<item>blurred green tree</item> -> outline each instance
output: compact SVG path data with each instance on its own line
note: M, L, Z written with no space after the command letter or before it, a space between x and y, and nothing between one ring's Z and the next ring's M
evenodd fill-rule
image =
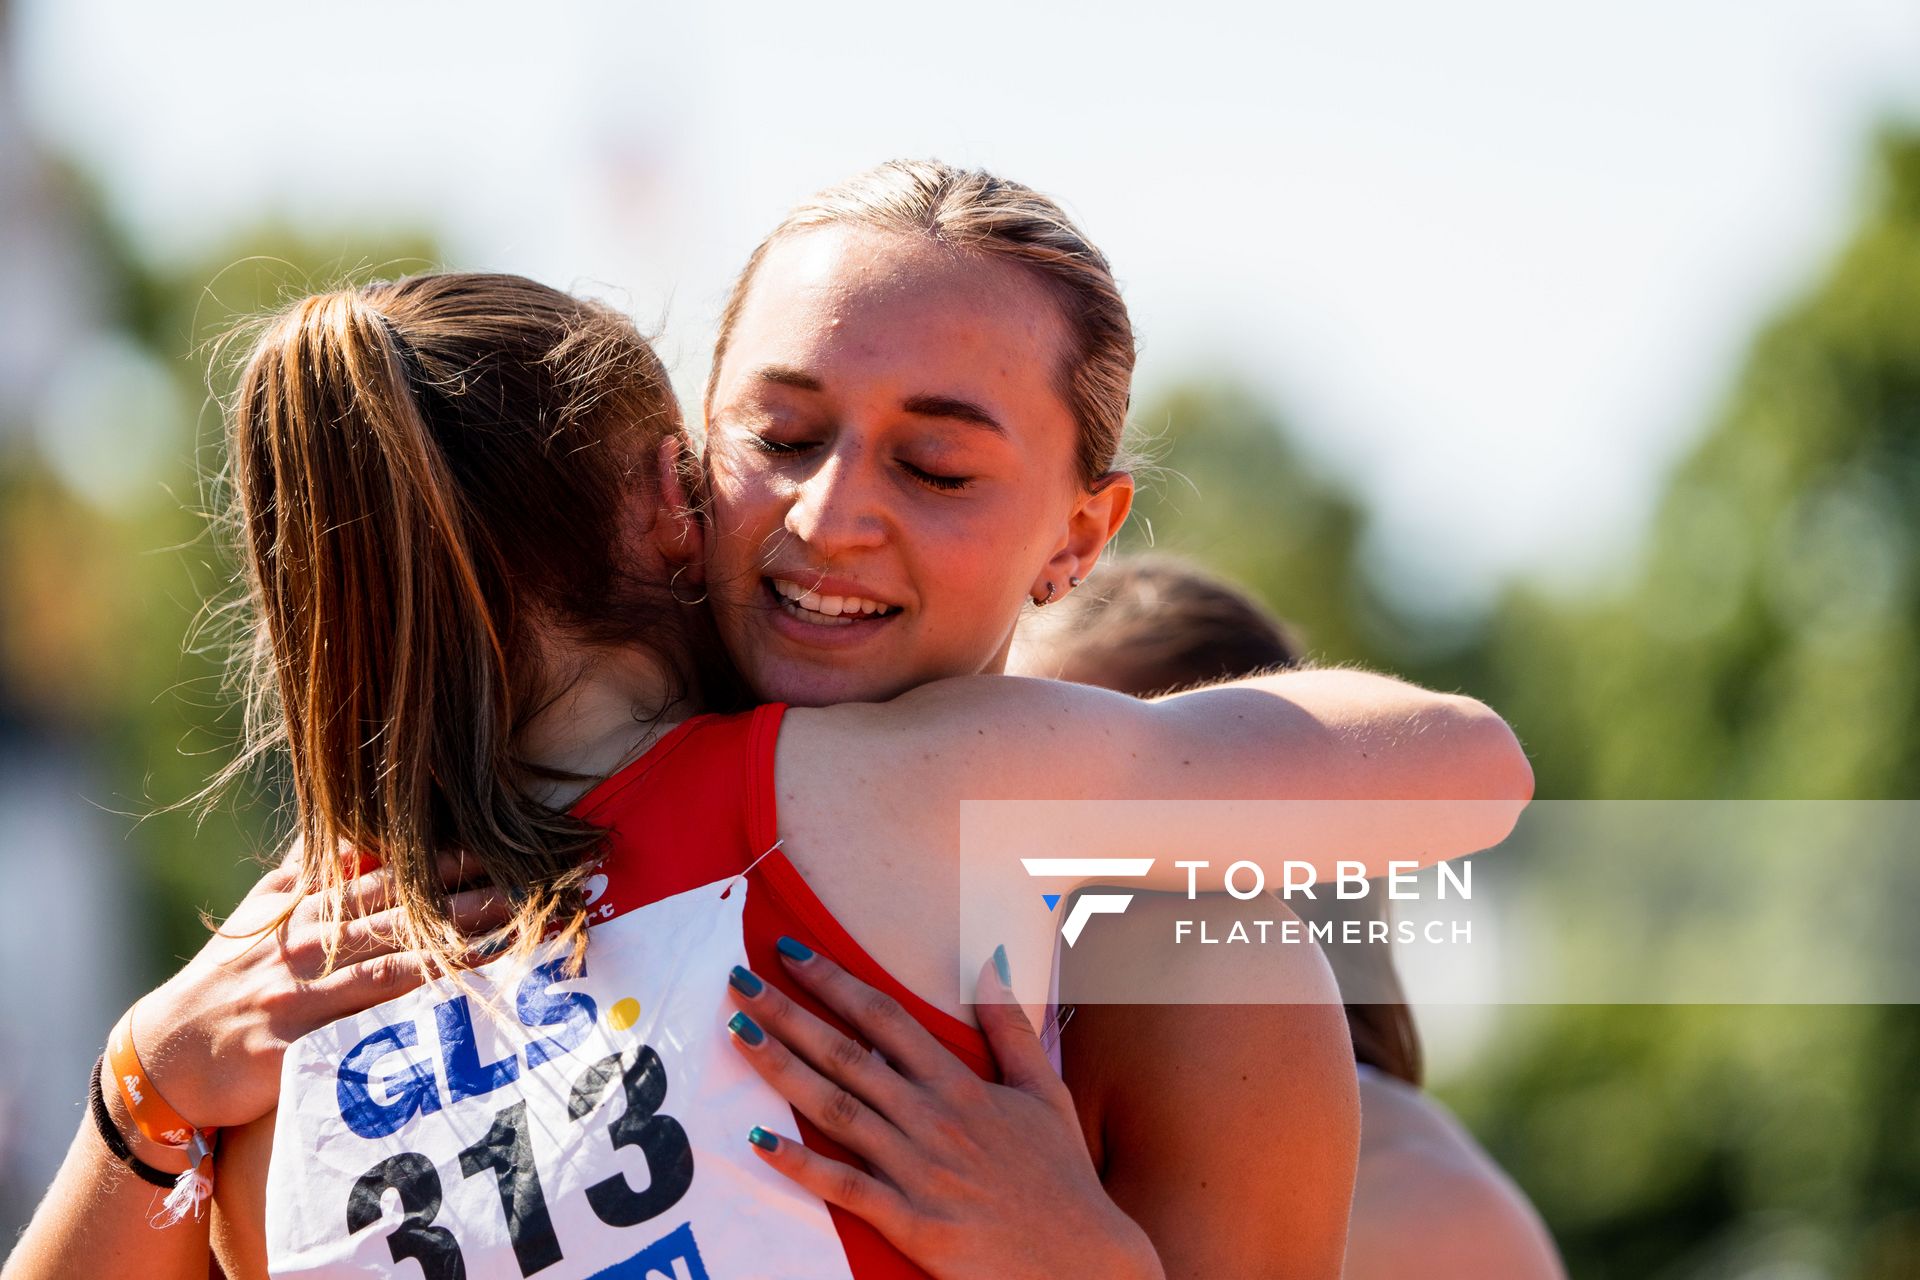
M1134 511L1119 540L1122 553L1156 549L1183 555L1225 574L1255 592L1298 627L1315 657L1340 663L1385 658L1376 636L1386 605L1357 562L1365 511L1344 486L1300 453L1284 420L1268 404L1226 378L1194 379L1174 388L1140 415L1142 422L1165 424L1148 445L1149 464L1137 474L1140 485Z
M1477 688L1503 709L1534 752L1542 797L1914 799L1920 749L1920 136L1890 129L1880 138L1872 188L1859 227L1823 277L1761 332L1717 422L1672 476L1631 587L1618 598L1570 604L1524 589L1504 600L1478 658ZM1541 1201L1584 1276L1735 1276L1765 1248L1820 1275L1874 1280L1920 1273L1920 1011L1908 1007L1571 1009L1541 1010L1460 1097L1482 1132Z
M1819 282L1761 331L1718 419L1672 477L1627 588L1611 596L1571 601L1527 586L1510 591L1465 646L1438 655L1357 561L1365 512L1341 486L1304 464L1270 409L1219 381L1182 387L1142 416L1167 425L1159 445L1166 474L1142 494L1137 535L1235 576L1303 627L1322 660L1375 662L1439 687L1465 687L1502 709L1530 748L1543 798L1912 798L1920 769L1920 135L1889 129L1878 143L1874 182L1857 231ZM1877 1280L1920 1274L1920 1012L1910 1007L1574 1007L1511 1009L1496 1048L1444 1093L1547 1214L1575 1275L1603 1280L1791 1274ZM1596 962L1609 954L1605 920L1565 922Z
M97 334L56 374L54 390L7 432L0 459L0 580L0 704L15 733L68 743L96 770L104 791L86 798L124 823L126 868L149 927L146 984L163 976L205 939L199 911L223 913L257 874L278 827L274 780L202 812L191 801L238 743L238 716L222 688L231 629L212 606L239 596L235 567L214 522L223 428L220 409L235 370L221 364L219 340L237 324L301 293L353 279L424 269L440 262L434 243L418 233L322 233L263 226L199 261L156 264L120 235L84 179L55 169L51 193L84 236L86 260L100 296Z

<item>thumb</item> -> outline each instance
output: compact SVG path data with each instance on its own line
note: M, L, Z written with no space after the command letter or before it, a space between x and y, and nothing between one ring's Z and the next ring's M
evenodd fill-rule
M983 965L976 984L975 1013L1001 1073L1003 1085L1033 1093L1039 1086L1057 1086L1060 1082L1045 1049L1012 989L1005 948L997 947L992 960Z

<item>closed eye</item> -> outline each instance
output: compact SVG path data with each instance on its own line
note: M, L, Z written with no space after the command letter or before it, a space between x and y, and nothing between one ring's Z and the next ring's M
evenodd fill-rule
M943 475L926 471L912 464L903 461L899 464L912 478L937 490L948 492L964 489L972 483L972 477Z
M752 448L767 454L782 456L798 454L816 446L814 441L779 441L748 432L746 438Z

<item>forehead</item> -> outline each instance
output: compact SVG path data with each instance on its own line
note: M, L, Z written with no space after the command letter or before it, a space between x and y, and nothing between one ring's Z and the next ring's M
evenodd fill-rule
M1004 400L1052 399L1060 410L1056 382L1066 334L1059 304L1040 278L1019 263L940 244L928 237L852 227L826 227L784 236L771 245L752 281L731 335L720 379L722 386L772 364L819 375L830 392L988 393Z

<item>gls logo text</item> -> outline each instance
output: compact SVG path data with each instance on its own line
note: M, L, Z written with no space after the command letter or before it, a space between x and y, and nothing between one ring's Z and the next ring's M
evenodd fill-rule
M1154 864L1154 858L1022 858L1022 863L1028 874L1036 878L1064 878L1083 881L1091 879L1102 880L1145 877ZM1062 926L1062 936L1069 947L1074 945L1093 914L1122 914L1131 902L1133 894L1080 893ZM1057 908L1060 894L1042 894L1049 910Z

